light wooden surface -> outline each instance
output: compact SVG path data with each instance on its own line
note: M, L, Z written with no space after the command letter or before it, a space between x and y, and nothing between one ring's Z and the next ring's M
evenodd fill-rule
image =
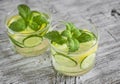
M120 16L111 16L111 10L113 9L117 9L115 10L120 11L120 0L0 0L0 84L120 84ZM80 16L85 19L96 25L98 29L100 37L99 44L99 48L97 54L95 67L88 73L82 76L74 77L69 77L57 74L54 70L51 64L50 56L49 51L41 56L28 58L25 58L14 52L12 50L10 47L10 43L9 43L7 35L5 31L6 31L4 23L5 18L7 13L14 9L19 3L25 3L32 7L35 7L49 10L51 12L53 19L53 23L58 20L62 19L65 20L69 20L69 19L75 22L79 22L79 16Z

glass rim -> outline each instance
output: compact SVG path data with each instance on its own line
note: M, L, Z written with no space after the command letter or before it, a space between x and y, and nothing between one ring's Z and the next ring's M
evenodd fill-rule
M18 35L28 35L28 34L35 34L39 32L40 33L40 32L43 32L45 29L49 28L51 26L52 18L51 14L47 12L42 12L42 11L39 11L39 9L37 8L38 10L37 11L39 11L40 13L45 13L48 16L49 24L47 24L47 26L43 30L38 30L38 31L30 32L30 33L21 33L21 32L17 32L9 29L9 27L7 26L7 24L9 20L12 17L19 14L17 13L13 15L11 15L13 12L18 11L16 8L6 14L5 20L4 19L5 27L6 27L6 30L7 32L12 31L10 33L12 32L13 34L18 34ZM31 8L32 9L32 8ZM36 9L36 8L35 8ZM11 16L10 16L11 15Z
M66 54L72 56L71 54L73 54L77 56L77 54L83 54L88 52L96 46L98 46L99 37L98 33L98 29L96 28L94 24L92 24L92 29L94 29L96 33L95 35L96 37L96 41L90 48L86 50L81 53L82 52L75 52L77 51L73 52L68 52L70 53L66 52L65 52L59 49L56 49L54 45L53 46L51 42L49 42L51 46L51 49L52 47L55 51L58 50L59 52L63 52L61 53ZM53 29L54 31L55 26ZM87 23L90 24L92 23ZM54 25L57 26L59 25ZM92 33L94 33L93 31ZM61 21L60 20L60 22L61 22Z

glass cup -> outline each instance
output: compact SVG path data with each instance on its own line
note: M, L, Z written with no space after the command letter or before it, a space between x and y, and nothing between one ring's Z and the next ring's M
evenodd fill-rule
M29 27L27 28L27 32L26 30L21 32L16 32L11 30L8 26L10 23L11 22L15 20L19 17L18 14L18 12L16 8L15 10L14 10L8 14L8 15L6 19L6 21L7 33L11 43L14 50L20 54L27 57L33 56L37 56L41 54L46 51L49 45L48 41L45 37L44 39L44 36L48 31L50 27L51 22L51 18L49 13L45 12L40 11L40 13L44 15L44 16L49 22L49 24L45 25L47 24L43 24L40 26L40 30L36 31L34 31ZM39 11L38 8L37 11Z
M61 45L56 44L52 43L51 44L51 52L52 62L54 69L60 73L61 73L68 76L75 76L82 75L86 73L92 69L95 63L95 58L98 45L98 33L96 28L90 23L84 20L83 20L79 23L78 24L77 28L78 28L84 31L93 33L95 37L95 39L87 42L80 43L80 46L78 50L74 52L68 52L68 50L65 44ZM56 25L54 28L54 30L56 30L60 32L65 29L65 26L62 24L57 23L60 25ZM75 25L77 25L76 23Z

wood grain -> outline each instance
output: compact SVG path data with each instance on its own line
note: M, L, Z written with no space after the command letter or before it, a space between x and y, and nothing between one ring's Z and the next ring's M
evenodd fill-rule
M111 10L114 9L120 11L120 0L18 0L0 0L0 84L120 84L120 23L120 16L111 16ZM44 55L36 57L25 58L18 54L13 51L10 44L6 33L5 22L5 18L8 12L9 12L14 9L17 5L23 3L27 4L32 7L36 7L40 9L46 10L51 13L53 18L53 22L52 25L53 25L59 20L69 20L76 21L76 23L79 23L79 18L80 16L85 19L89 21L93 24L98 28L100 38L99 43L99 48L97 54L95 67L88 73L82 76L74 77L63 76L55 71L54 70L51 63L50 54L48 50Z

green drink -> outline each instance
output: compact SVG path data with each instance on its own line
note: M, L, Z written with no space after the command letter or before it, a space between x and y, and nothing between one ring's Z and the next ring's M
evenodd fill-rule
M16 51L22 55L25 56L35 56L39 55L44 52L45 52L49 45L48 44L48 40L43 37L46 34L50 27L50 19L49 15L48 15L45 13L34 10L32 10L27 6L23 4L18 6L18 13L14 13L16 12L14 10L12 15L12 12L7 19L6 23L7 27L7 32L10 40L13 45L15 51Z
M54 68L59 72L65 75L72 76L82 75L82 74L86 73L92 69L94 65L95 61L96 52L98 44L96 35L92 32L88 30L84 29L80 29L76 28L76 26L72 23L65 23L66 27L67 28L61 31L52 31L48 33L47 33L46 37L51 40L51 49L52 63Z

